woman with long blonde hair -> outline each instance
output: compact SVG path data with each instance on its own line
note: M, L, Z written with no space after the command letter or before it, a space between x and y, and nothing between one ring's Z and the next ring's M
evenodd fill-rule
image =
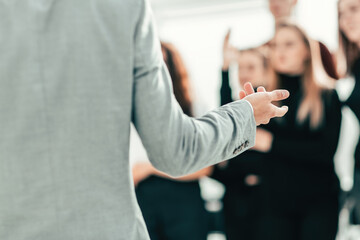
M264 188L267 192L264 197L265 212L259 223L259 239L283 239L324 240L335 239L338 222L338 198L340 187L334 168L333 158L337 148L341 119L341 106L336 92L333 88L334 82L326 74L321 63L319 45L307 37L304 31L296 25L289 23L280 23L277 27L270 49L270 61L274 71L270 79L268 90L278 87L290 90L290 98L282 103L289 106L289 113L282 119L275 119L267 126L258 129L256 149L268 153L265 161L266 169L263 179Z

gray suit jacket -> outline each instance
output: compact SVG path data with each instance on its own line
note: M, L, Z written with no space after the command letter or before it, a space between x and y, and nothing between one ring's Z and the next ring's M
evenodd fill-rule
M255 132L255 123L251 107L247 101L238 101L213 111L198 119L193 119L184 115L174 99L168 73L163 64L159 41L155 31L149 5L146 0L0 0L0 201L0 240L137 240L148 239L144 222L136 202L128 158L130 122L133 121L154 166L165 172L176 176L190 173L238 154L254 144Z

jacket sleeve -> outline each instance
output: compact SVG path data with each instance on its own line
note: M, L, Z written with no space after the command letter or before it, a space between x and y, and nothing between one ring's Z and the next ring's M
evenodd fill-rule
M132 110L132 120L140 136L152 164L158 169L173 176L179 176L191 173L235 156L254 145L256 130L256 125L251 105L246 101L238 101L212 111L197 119L186 116L182 111L174 97L170 77L163 62L159 41L157 37L151 12L147 0L140 0L141 9L134 36L134 60Z

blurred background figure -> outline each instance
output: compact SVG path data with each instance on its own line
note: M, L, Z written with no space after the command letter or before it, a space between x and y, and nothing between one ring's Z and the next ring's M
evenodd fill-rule
M268 0L269 4L269 9L274 18L275 22L275 27L280 23L284 21L292 21L293 11L298 1L299 0ZM321 55L321 60L323 64L323 66L325 70L330 77L334 79L338 79L338 77L334 61L334 58L326 46L321 42L319 42L319 44Z
M339 34L339 50L338 59L339 67L338 65L339 74L344 77L347 77L342 84L348 85L350 79L350 86L343 99L344 105L350 108L355 115L358 121L360 121L360 0L340 0L338 4ZM352 191L348 200L352 203L351 212L352 210L352 222L355 224L360 224L360 154L359 133L353 129L351 130L357 133L357 140L356 138L357 146L354 155L355 160L354 181Z
M147 226L151 240L182 240L187 239L192 240L206 240L209 229L209 216L205 208L205 203L201 196L200 188L198 179L202 177L210 175L212 171L212 167L208 167L193 174L177 179L172 178L157 170L148 162L142 162L134 165L133 170L133 176L136 187L136 195ZM161 46L165 62L167 66L172 79L174 94L185 114L192 117L192 102L190 94L189 80L187 72L184 64L179 53L172 44L162 42Z
M226 162L215 166L213 173L211 177L221 182L225 186L226 190L223 199L223 208L225 227L225 234L228 240L246 239L253 240L258 227L259 216L263 210L261 202L263 197L262 191L263 159L263 153L256 151L248 151L240 157L233 158ZM232 61L236 61L238 68L238 80L241 87L247 82L251 82L256 89L259 86L266 86L266 82L268 70L268 63L266 58L260 50L255 48L242 50L238 51L229 44L230 30L224 39L223 50L222 83L220 93L221 105L232 102L232 91L229 80L229 67Z
M274 18L275 22L275 26L282 21L288 21L292 19L294 7L297 5L298 0L268 0L269 4L269 9Z
M282 103L289 106L289 114L282 120L278 119L271 121L269 125L258 129L256 150L267 152L264 163L265 170L262 183L267 192L264 198L265 210L258 226L258 239L286 240L291 239L308 240L335 239L338 225L338 197L340 188L334 167L334 156L338 143L341 119L341 107L336 91L331 87L335 84L326 74L321 63L320 52L318 43L310 40L298 26L283 22L278 24L274 38L270 44L270 61L274 71L274 77L269 80L269 90L278 87L288 89L291 94L290 98Z

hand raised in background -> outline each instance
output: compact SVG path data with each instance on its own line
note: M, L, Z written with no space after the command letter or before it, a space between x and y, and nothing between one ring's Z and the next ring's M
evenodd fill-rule
M229 29L224 39L223 46L223 64L222 69L225 71L229 69L229 64L230 66L231 62L235 61L238 55L237 56L238 52L237 49L230 44L229 41L231 33L231 30Z

